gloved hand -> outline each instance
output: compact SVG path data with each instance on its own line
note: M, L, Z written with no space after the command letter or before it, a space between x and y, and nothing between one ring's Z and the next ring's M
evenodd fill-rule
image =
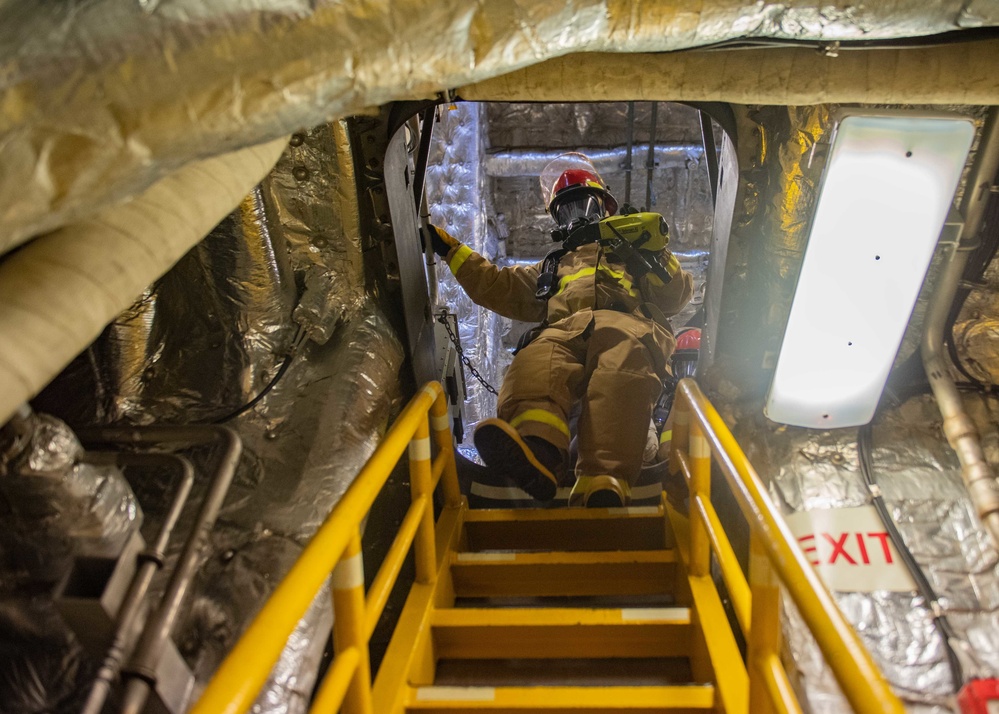
M434 252L442 258L446 258L451 249L460 245L460 242L443 229L431 224L427 228L427 232L430 234L431 246Z

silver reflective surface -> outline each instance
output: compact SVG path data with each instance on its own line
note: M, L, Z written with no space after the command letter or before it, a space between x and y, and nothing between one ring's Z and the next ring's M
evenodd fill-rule
M5 712L48 711L57 706L80 707L96 668L58 612L52 594L69 575L76 557L114 558L143 521L142 508L118 467L79 462L84 450L73 432L63 421L44 414L32 414L26 419L23 437L15 439L0 437L0 502L3 508L3 526L0 530L0 646L0 701Z
M886 414L875 426L872 458L875 475L895 524L940 598L940 602L957 635L955 643L968 678L994 676L999 669L999 650L995 636L999 606L999 554L977 519L961 481L959 465L934 423L935 405L930 397L919 397ZM736 433L760 474L769 474L772 499L788 513L859 506L869 502L870 496L859 469L855 430L815 431L775 426L760 419L749 419ZM874 592L835 592L837 602L894 687L908 700L947 707L952 685L940 635L927 604L915 593ZM819 711L834 711L845 706L825 662L792 606L787 608L788 641L797 668L803 677L810 702L824 702ZM996 427L982 424L988 439L996 439Z
M99 394L103 396L102 420L150 423L155 420L193 423L222 417L252 399L273 376L290 346L294 330L289 319L296 293L284 243L269 230L261 194L258 188L165 276L147 290L143 296L109 326L102 339L92 348Z
M503 259L503 228L492 209L492 199L483 162L483 133L486 127L485 108L477 104L460 104L443 111L441 121L436 125L427 168L427 195L431 223L440 226L474 250L493 260ZM436 270L439 281L439 302L457 314L463 351L483 377L498 390L502 375L510 357L502 348L502 337L509 329L510 321L475 305L458 285L444 262L438 258ZM466 368L465 375L469 394L465 406L466 426L495 415L495 397L474 380Z
M233 0L105 0L76 4L7 0L0 7L0 217L4 250L37 234L77 219L98 206L128 197L189 160L257 143L396 99L427 98L444 89L492 77L524 65L576 51L667 51L712 44L736 38L838 40L908 37L999 23L998 12L988 2L903 0L865 5L848 2L755 3L744 0L721 0L691 9L638 0L617 4L594 0L555 5L523 0L454 6L406 0L385 4L360 1L255 0L251 5ZM397 43L402 27L410 37L436 38L428 42Z

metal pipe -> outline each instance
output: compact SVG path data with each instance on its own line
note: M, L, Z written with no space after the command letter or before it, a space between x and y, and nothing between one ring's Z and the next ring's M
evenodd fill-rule
M702 140L712 198L712 206L716 204L717 199L718 181L719 169L712 124L710 116L703 111L698 111L699 116Z
M177 469L179 476L175 492L154 543L138 556L141 563L120 606L116 619L114 637L80 714L100 714L120 671L123 658L133 643L133 622L140 612L150 585L157 571L162 568L165 560L165 552L173 530L188 499L194 480L194 469L190 461L184 457L172 454L118 453L112 454L88 453L80 460L89 463L101 463L108 461L124 466L166 466Z
M414 172L414 199L418 204L425 201L426 170L427 168L435 118L436 106L425 109L420 119L420 136Z
M428 281L429 303L432 308L436 307L438 300L438 290L435 255L431 241L427 233L430 229L430 220L429 208L426 190L426 176L436 114L436 107L430 107L423 112L420 125L420 140L414 173L414 194L419 210L420 227L424 234L424 249Z
M178 616L203 551L207 545L218 513L234 476L242 448L240 438L232 429L222 426L199 426L166 425L128 428L101 428L79 431L80 439L92 443L160 444L165 443L204 444L219 442L223 447L222 456L197 515L195 524L186 542L159 606L148 622L125 671L132 676L126 686L122 711L131 714L138 714L143 710L151 687L156 682L156 670L165 645Z
M977 513L995 541L999 544L999 485L983 454L979 436L973 422L964 409L963 402L944 361L943 336L947 318L971 251L979 233L985 208L999 164L999 108L993 107L988 114L960 208L964 221L959 240L954 246L941 274L927 313L921 349L924 368L944 420L943 429L961 464L961 474Z
M634 139L635 101L629 101L627 107L627 142L626 156L624 164L624 170L626 178L624 200L624 204L629 205L631 200L632 172L633 167L632 154Z
M646 198L644 210L650 211L652 207L652 192L653 174L655 166L655 149L657 125L658 102L651 102L651 109L650 131L649 142L649 147L647 163L647 175Z
M526 148L522 149L492 149L483 156L482 166L487 178L527 177L535 180L547 164L565 152L565 148L549 149ZM699 140L694 142L651 144L647 142L632 142L632 179L637 171L637 155L650 151L650 146L655 155L656 168L684 168L691 159L701 160L703 146ZM605 176L621 171L627 156L627 145L623 143L619 146L606 147L586 146L572 147L576 151L585 154L600 174Z

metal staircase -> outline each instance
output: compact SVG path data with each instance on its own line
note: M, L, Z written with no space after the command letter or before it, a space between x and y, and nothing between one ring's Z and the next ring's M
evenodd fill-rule
M672 421L671 470L686 483L685 493L652 507L605 509L470 510L458 487L446 400L439 384L428 384L415 397L219 669L191 712L237 714L249 710L297 623L326 580L332 580L335 659L313 698L310 712L354 714L577 712L798 712L802 710L781 658L781 592L793 601L823 653L847 700L857 713L905 711L800 550L725 424L691 379L680 382ZM367 589L361 555L361 525L397 461L408 451L412 501L394 542ZM373 683L367 646L410 552L417 574ZM712 470L724 478L749 527L749 568L742 569L711 497ZM439 484L444 506L435 510L433 496Z
M374 712L690 712L715 709L719 693L707 637L720 659L741 657L727 623L705 635L703 620L726 619L717 596L695 600L663 506L632 509L465 511L439 531L438 547L443 556L435 585L413 591L402 615L403 622L415 622L411 636L400 633L391 645L375 684Z

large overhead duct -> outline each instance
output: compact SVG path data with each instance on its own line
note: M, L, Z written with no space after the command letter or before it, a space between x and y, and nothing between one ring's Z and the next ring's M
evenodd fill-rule
M831 43L822 46L752 48L751 42L741 49L648 54L593 53L566 55L456 89L459 96L469 100L568 102L589 98L611 101L666 99L693 102L723 101L732 103L785 105L825 103L872 103L993 104L999 102L999 80L991 70L999 53L999 41L989 40L907 49L852 49Z
M249 193L274 164L287 142L283 139L190 165L159 181L140 196L124 205L108 208L83 221L40 238L0 263L0 341L5 345L0 360L0 424L6 421L22 403L31 398L99 335L106 325L198 242Z
M0 252L38 234L80 219L103 205L139 193L161 177L192 160L273 139L338 116L345 116L398 99L430 97L443 90L479 82L544 60L579 52L669 52L741 39L829 43L922 36L999 24L999 11L993 3L950 0L930 4L917 0L862 4L847 0L774 3L722 0L696 5L580 0L565 4L518 0L467 5L403 0L393 3L263 0L249 6L236 0L141 0L136 2L42 3L15 0L0 7ZM688 92L715 80L718 99L750 101L742 81L763 89L786 84L789 76L822 77L796 68L799 56L776 63L782 70L760 75L760 67L775 66L736 53L722 64L692 66L683 85ZM968 87L962 72L985 82L984 74L974 74L965 50L955 47L962 70L928 82L922 53L912 58L906 92L923 85ZM557 84L576 77L593 97L609 98L613 81L603 60L597 73L585 73L575 58ZM853 82L882 88L893 86L881 64L869 64L872 74L848 70ZM647 75L635 86L618 83L638 96L654 71L654 62L620 57ZM910 97L891 93L879 102ZM811 101L822 87L810 83Z

